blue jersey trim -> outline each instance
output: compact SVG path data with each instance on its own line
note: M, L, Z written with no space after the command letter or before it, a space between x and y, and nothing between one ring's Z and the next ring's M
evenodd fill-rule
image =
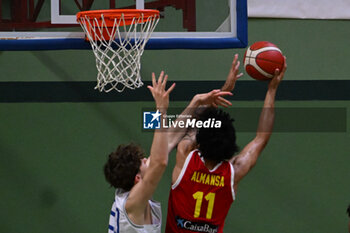
M113 216L115 216L115 212L113 211L112 210L110 214Z
M117 214L117 229L116 233L119 233L119 221L120 213L118 208L116 208Z

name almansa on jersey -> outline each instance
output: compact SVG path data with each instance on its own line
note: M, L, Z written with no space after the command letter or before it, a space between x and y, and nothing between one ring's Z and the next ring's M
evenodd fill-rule
M216 175L212 174L208 174L195 171L194 172L192 175L191 180L192 181L199 183L220 187L224 187L225 183L224 182L224 176Z
M163 128L190 128L188 127L197 128L220 128L222 123L220 120L215 120L215 118L210 118L205 121L198 120L194 118L193 119L177 120L167 119L163 119Z

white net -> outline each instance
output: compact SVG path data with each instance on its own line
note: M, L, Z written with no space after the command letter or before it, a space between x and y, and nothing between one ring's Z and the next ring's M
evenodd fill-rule
M134 17L131 25L126 25L123 13L119 19L115 18L113 27L108 26L102 13L101 19L91 18L87 16L80 18L79 22L83 29L91 45L96 58L96 66L98 71L97 80L97 85L95 88L101 92L103 91L108 92L112 90L116 90L122 92L126 87L132 89L138 88L143 85L140 74L141 65L140 60L146 44L155 28L160 18L155 15L145 19L143 14L137 17Z

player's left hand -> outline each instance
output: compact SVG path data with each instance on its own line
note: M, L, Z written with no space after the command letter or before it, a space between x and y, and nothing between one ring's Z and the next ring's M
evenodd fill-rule
M243 76L243 73L239 73L240 60L239 62L238 59L238 54L235 54L230 70L227 77L224 86L220 89L223 91L228 91L232 92L235 86L236 81L241 77Z
M152 72L152 86L147 86L147 87L150 91L151 92L154 99L155 100L157 109L167 109L169 104L169 95L171 92L175 87L175 83L172 84L168 90L165 90L166 85L168 77L166 74L164 78L164 71L161 71L160 75L157 82L154 72L153 74Z

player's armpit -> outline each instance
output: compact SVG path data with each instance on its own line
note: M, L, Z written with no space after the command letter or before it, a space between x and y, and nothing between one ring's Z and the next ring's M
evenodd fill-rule
M235 186L238 184L241 179L247 175L249 171L253 168L256 163L259 156L265 147L267 143L267 141L262 139L258 137L257 137L247 145L244 148L237 156L233 157L230 161L233 165L235 174L234 175L234 180Z

